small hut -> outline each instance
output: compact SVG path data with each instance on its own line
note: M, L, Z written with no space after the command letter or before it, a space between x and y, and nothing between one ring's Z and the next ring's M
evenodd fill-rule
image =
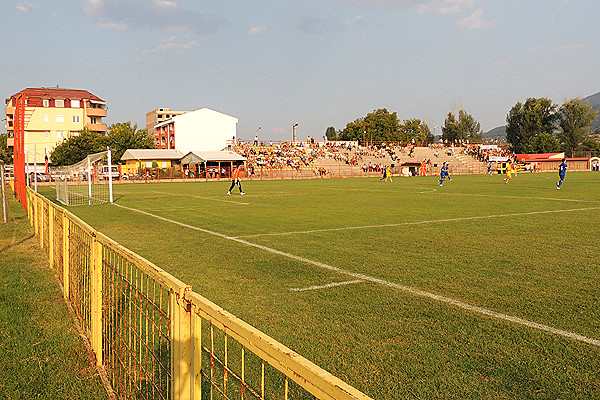
M231 177L231 172L235 166L245 164L246 158L232 151L191 151L181 158L181 163L184 169L189 176L211 179L216 178L218 179Z

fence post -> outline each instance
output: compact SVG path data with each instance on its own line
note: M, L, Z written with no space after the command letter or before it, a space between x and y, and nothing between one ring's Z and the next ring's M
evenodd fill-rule
M66 211L63 210L62 214L63 224L63 249L62 253L63 257L63 294L65 299L69 299L70 295L70 282L69 261L70 259L69 254L70 250L69 235L69 225L70 221L67 215Z
M33 205L31 202L31 196L29 192L29 191L26 192L27 204L27 212L29 221L31 226L34 226L34 220L33 209L34 211Z
M34 232L36 235L39 234L37 225L38 221L37 222L38 217L37 212L37 202L36 198L32 195L30 191L28 191L29 194L28 203L32 203L27 205L30 207L31 213L30 223L34 229Z
M172 319L172 351L173 381L173 400L191 400L193 395L194 385L193 379L194 373L192 366L194 358L192 343L191 303L185 299L185 292L191 289L186 287L179 293L173 293L171 303L173 316Z
M54 270L54 213L55 211L53 206L47 203L49 216L48 221L49 226L48 229L48 254L50 266Z
M45 220L44 215L44 205L39 195L35 195L36 201L36 214L38 217L38 222L37 226L39 237L40 242L40 246L43 250L44 246L43 244L44 236L44 224ZM39 214L41 211L41 219L39 215Z
M193 400L200 400L202 393L202 378L201 374L202 362L202 350L201 346L202 330L202 318L194 311L192 314L192 324L191 324L193 332L193 370Z
M90 285L91 299L91 345L96 357L96 361L97 365L103 365L102 352L102 244L98 241L95 232L93 236L90 265L91 269Z

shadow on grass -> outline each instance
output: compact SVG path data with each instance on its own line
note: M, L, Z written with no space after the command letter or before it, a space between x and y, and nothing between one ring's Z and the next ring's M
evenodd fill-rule
M30 240L35 238L35 236L34 234L30 234L32 235L26 237L19 241L11 244L0 249L0 254L4 252L22 244Z

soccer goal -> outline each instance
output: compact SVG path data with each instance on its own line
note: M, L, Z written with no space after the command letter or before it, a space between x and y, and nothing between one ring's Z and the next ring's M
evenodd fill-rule
M111 152L109 150L89 155L83 160L73 165L52 168L51 172L55 183L57 200L63 204L68 206L87 205L94 205L113 202L113 189L112 184L113 179L119 179L118 167L111 165Z

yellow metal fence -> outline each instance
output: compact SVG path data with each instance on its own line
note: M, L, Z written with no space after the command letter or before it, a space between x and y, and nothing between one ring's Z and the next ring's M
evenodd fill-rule
M318 399L329 400L370 399L362 393L191 290L189 286L92 228L74 215L28 188L28 215L43 248L63 287L64 297L71 303L77 318L94 351L97 365L104 369L117 398L122 399L171 400L234 399Z

